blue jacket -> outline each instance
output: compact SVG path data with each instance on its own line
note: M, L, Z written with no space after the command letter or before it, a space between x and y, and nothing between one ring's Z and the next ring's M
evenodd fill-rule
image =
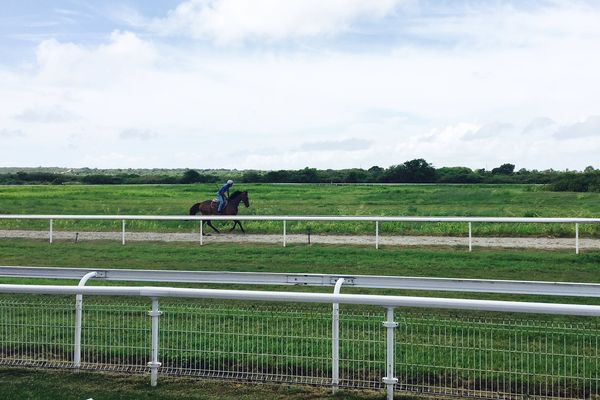
M232 184L228 184L226 183L218 190L217 194L219 195L223 195L227 192L228 192Z

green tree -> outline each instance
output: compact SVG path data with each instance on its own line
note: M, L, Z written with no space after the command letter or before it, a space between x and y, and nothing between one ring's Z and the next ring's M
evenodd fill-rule
M181 182L185 184L201 182L201 176L198 172L194 170L188 169L183 174L182 179L181 177Z
M506 163L496 168L493 168L491 172L496 175L512 175L514 171L515 167L515 164Z

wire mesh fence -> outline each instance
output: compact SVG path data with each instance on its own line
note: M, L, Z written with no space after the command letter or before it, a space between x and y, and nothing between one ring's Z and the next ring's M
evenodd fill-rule
M600 383L599 346L600 330L597 321L573 322L508 318L448 317L413 315L398 318L399 325L396 334L396 370L399 381L398 390L430 394L482 398L500 398L504 399L533 398L553 399L562 398L600 398L599 389Z
M434 395L503 399L532 398L547 399L570 398L600 399L599 324L596 318L547 318L532 320L497 314L492 318L466 315L454 316L435 311L405 312L398 310L396 319L395 342L396 391ZM160 374L186 375L210 378L328 385L332 384L332 340L330 307L299 305L288 306L232 302L218 305L199 301L178 302L166 299L161 301L159 348ZM75 318L74 299L69 297L20 296L0 298L0 364L39 367L75 368L73 362ZM149 303L135 299L102 299L87 295L84 302L81 359L81 369L148 373L151 350L151 320ZM386 347L385 310L381 308L343 306L340 313L340 387L379 389L384 387Z

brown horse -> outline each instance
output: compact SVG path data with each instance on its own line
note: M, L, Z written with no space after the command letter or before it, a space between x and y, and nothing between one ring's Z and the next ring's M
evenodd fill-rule
M218 204L210 200L203 201L203 202L194 204L189 211L189 215L195 215L199 212L203 215L237 215L239 203L243 202L246 208L249 207L248 191L235 191L229 198L227 204L221 213L217 213ZM234 220L233 226L229 231L233 231L238 224L242 232L245 233L243 226L239 220ZM215 232L220 233L220 232L217 228L213 226L210 220L203 220L202 225L206 224L212 228Z

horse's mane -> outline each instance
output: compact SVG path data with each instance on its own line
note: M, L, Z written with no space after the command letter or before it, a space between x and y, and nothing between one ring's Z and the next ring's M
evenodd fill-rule
M241 191L236 191L232 193L229 198L232 199L234 199L242 193Z

